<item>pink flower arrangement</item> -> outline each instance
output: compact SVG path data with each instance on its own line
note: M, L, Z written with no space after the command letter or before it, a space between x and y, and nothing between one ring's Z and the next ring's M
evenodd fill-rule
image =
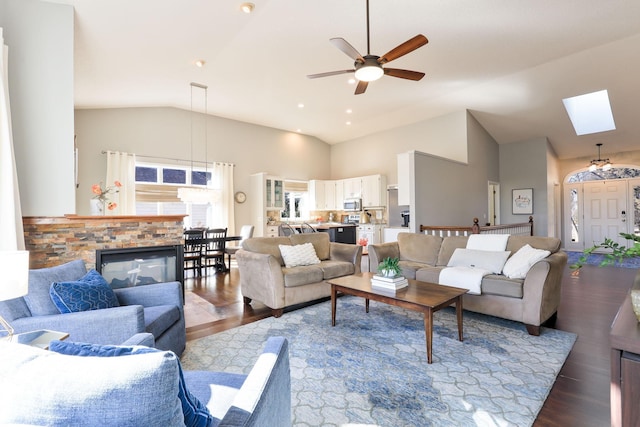
M97 184L92 185L92 193L94 193L93 199L100 200L105 206L106 204L107 209L112 210L116 208L117 204L108 200L108 195L111 193L118 193L119 189L122 185L119 180L114 181L114 186L103 187L103 183Z
M358 245L363 246L367 246L368 244L368 239L366 238L360 238L358 242Z

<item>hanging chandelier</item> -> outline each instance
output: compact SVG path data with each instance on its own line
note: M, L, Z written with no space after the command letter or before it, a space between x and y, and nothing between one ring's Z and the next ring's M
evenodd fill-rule
M601 150L602 143L597 143L596 145L598 148L598 158L591 160L589 166L588 170L591 172L595 172L597 169L601 169L603 171L607 171L612 168L612 164L608 158L604 159L601 158L601 154L600 150Z

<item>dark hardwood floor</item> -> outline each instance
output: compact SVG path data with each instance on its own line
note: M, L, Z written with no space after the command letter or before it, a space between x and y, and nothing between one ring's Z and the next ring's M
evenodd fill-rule
M562 299L555 328L578 334L578 338L549 395L533 426L560 426L601 427L610 425L610 407L609 398L610 374L608 337L610 326L633 281L637 270L622 268L585 266L578 276L571 276L568 267L563 278ZM195 339L271 316L271 310L254 301L251 306L244 306L240 292L238 269L232 268L230 272L201 278L189 278L185 281L187 289L212 304L207 309L216 320L186 329L188 339Z

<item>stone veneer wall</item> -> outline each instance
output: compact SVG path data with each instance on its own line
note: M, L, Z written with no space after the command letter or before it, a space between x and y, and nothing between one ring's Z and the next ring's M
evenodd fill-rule
M69 215L62 217L24 217L23 220L26 249L30 252L30 268L34 269L54 266L77 259L83 259L88 269L95 268L95 249L102 249L157 246L183 244L183 215L147 216L81 216Z

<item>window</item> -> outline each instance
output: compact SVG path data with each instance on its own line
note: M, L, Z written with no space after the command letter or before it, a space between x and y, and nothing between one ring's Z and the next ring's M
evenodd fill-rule
M305 220L309 218L308 199L308 183L305 181L284 181L284 209L282 210L280 215L282 219L295 220Z
M212 174L208 171L173 165L138 163L135 170L136 184L136 211L138 215L177 215L182 214L187 215L184 219L185 227L206 227L213 226L207 220L210 207L208 204L188 203L182 202L178 197L178 188L186 186L206 186L207 182L211 180Z

